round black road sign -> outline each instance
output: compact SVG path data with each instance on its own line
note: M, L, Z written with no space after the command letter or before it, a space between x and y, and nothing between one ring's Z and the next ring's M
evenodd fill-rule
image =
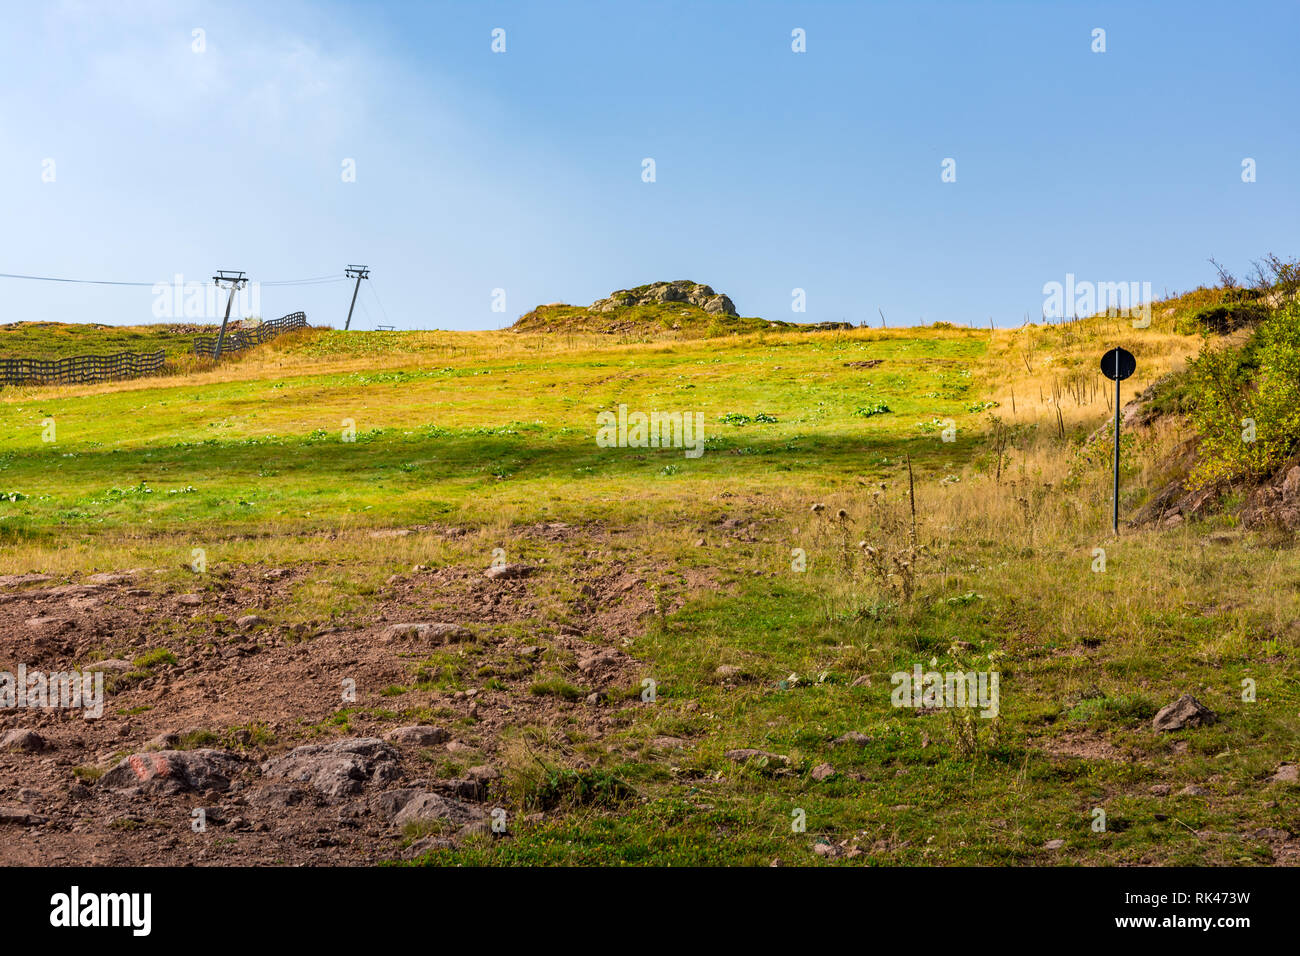
M1136 361L1133 354L1122 348L1115 348L1105 354L1101 359L1100 368L1103 374L1111 380L1124 380L1131 376L1136 368Z

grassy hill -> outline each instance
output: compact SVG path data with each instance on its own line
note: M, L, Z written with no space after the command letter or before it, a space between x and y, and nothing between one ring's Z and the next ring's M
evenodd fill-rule
M123 326L25 321L0 325L0 357L56 359L68 356L110 354L122 352L152 352L163 350L171 357L191 353L196 326L159 324L155 325ZM202 329L209 333L218 327Z
M490 797L512 820L509 838L465 837L420 856L420 863L1187 864L1295 862L1296 786L1273 777L1299 755L1300 554L1284 537L1244 529L1227 513L1169 528L1110 530L1110 457L1085 439L1114 414L1096 360L1117 343L1139 357L1123 401L1184 366L1203 344L1174 325L1206 295L1157 307L1149 330L1107 317L993 332L947 328L789 332L667 303L626 319L644 328L724 322L713 335L624 342L563 306L542 306L509 332L298 333L218 370L85 388L3 389L0 401L0 574L38 571L72 582L99 570L156 569L142 596L108 597L106 607L143 608L130 640L77 623L64 640L76 661L124 655L148 662L149 678L111 695L109 706L125 737L91 741L80 775L93 780L102 752L121 753L175 727L202 727L209 740L239 740L255 760L304 742L373 734L418 721L446 725L462 749L422 751L410 759L432 777L457 777L484 763L500 771ZM1003 695L997 719L891 706L892 673L933 667L1000 671ZM692 460L679 448L598 447L597 414L620 406L704 415L705 454ZM1126 437L1122 510L1129 516L1147 499L1187 426L1167 419ZM466 623L476 634L466 643L416 650L384 643L381 629L404 615ZM232 692L215 708L202 680L261 681L269 673L306 688L288 715L260 695ZM1152 714L1186 692L1220 715L1215 725L1167 734L1152 729ZM0 671L14 662L22 601L0 604ZM482 580L496 549L535 570L507 587ZM298 670L303 653L330 663L317 694ZM183 614L152 611L196 590L208 604ZM142 815L188 827L188 807L164 805ZM338 703L337 675L360 674L355 702ZM584 656L595 648L620 664L604 672ZM232 622L254 611L267 622L252 633ZM258 837L232 831L228 855ZM194 548L205 551L206 571L190 570ZM405 845L431 835L408 827ZM41 440L52 417L58 441Z
M622 342L714 337L769 330L820 330L851 327L846 323L825 323L815 326L736 315L730 298L716 294L712 288L689 280L677 280L670 283L653 283L619 291L586 307L558 303L539 306L516 321L510 328L514 333L595 334L615 337Z
M693 304L675 302L638 305L618 309L613 313L592 312L589 308L562 304L542 305L520 317L511 327L512 331L536 333L586 333L632 337L666 338L671 337L689 338L711 337L779 327L783 324L760 318L709 314Z

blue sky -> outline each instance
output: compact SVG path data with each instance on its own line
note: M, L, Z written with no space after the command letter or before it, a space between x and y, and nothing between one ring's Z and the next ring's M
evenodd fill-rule
M1156 295L1212 281L1211 255L1241 274L1264 252L1295 257L1300 209L1300 72L1295 63L1300 3L645 3L51 3L6 5L0 40L0 272L138 282L205 280L218 268L242 269L259 282L341 274L346 263L369 264L374 284L362 290L356 327L500 328L540 302L588 303L612 290L663 279L694 278L730 295L742 314L800 321L928 322L1013 325L1040 313L1049 281L1150 282ZM63 285L0 279L0 322L33 319L124 324L153 321L151 288ZM303 309L313 323L343 325L349 285L263 286L260 311L268 318ZM806 313L791 312L794 288L806 290ZM956 160L956 183L940 181L945 158ZM1256 182L1241 182L1244 158L1256 160ZM806 31L806 53L791 51L793 29ZM493 29L505 29L506 52L491 51ZM1094 28L1105 29L1106 52L1092 52ZM655 160L655 182L642 182L643 159ZM505 313L492 311L494 289L505 289ZM343 182L344 160L355 160L356 182Z

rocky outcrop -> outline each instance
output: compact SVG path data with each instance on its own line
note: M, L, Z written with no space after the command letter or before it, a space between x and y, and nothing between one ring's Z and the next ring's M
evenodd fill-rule
M609 312L621 307L678 302L684 302L698 307L711 314L737 315L735 306L728 296L716 293L710 286L686 280L678 280L670 282L660 282L627 290L616 291L607 298L595 301L590 307L590 311Z
M362 793L364 786L373 783L386 783L397 779L397 751L381 740L373 738L351 738L323 745L304 745L263 763L260 768L265 776L309 784L326 797L335 799Z
M1279 526L1293 532L1300 531L1300 462L1294 461L1279 470L1272 479L1253 489L1247 497L1241 512L1242 523L1248 527Z

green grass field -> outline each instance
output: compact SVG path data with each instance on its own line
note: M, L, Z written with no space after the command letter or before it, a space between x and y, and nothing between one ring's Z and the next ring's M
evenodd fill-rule
M540 644L583 614L583 582L616 569L636 574L655 595L657 612L606 637L641 663L610 732L596 739L565 723L505 726L498 746L511 812L548 811L509 840L478 839L424 857L423 863L1237 864L1278 860L1263 831L1295 821L1296 785L1268 783L1277 767L1297 760L1300 559L1292 543L1242 531L1228 518L1171 529L1109 531L1109 454L1082 441L1109 417L1104 395L1057 390L1102 351L1115 326L1101 322L1023 332L945 329L749 334L705 340L633 343L499 333L300 333L220 370L105 386L0 390L0 574L160 567L176 588L187 587L191 549L204 547L210 567L310 565L313 577L275 619L345 621L363 618L387 579L417 564L485 569L497 547L544 570L535 612L515 627ZM1001 712L996 719L892 707L890 674L916 666L1001 673ZM706 452L692 460L679 448L598 448L595 416L622 403L633 409L704 413ZM440 677L363 693L357 713L418 713L448 688L477 688L493 678L476 661L448 655ZM1153 484L1171 435L1151 431L1126 446L1124 511L1130 514ZM1199 345L1156 327L1125 400ZM1216 725L1163 735L1150 728L1153 713L1188 692L1219 714ZM531 692L558 693L582 681L570 662L552 660ZM539 522L566 522L569 532L553 539L524 532ZM163 621L149 645L187 653ZM745 747L771 755L743 763L725 755ZM409 536L375 539L368 530L414 527ZM451 539L428 530L455 526L468 532ZM1244 679L1255 681L1255 701L1241 699Z
M0 357L50 359L84 355L97 355L130 352L151 353L162 349L171 358L191 354L194 334L179 330L186 327L162 325L131 326L83 325L48 322L17 322L0 326Z

